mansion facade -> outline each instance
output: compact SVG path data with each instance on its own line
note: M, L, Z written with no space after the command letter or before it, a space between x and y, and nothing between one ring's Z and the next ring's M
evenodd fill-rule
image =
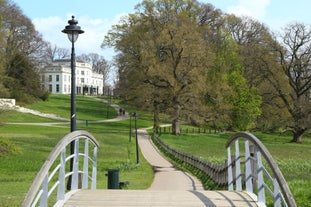
M48 65L41 69L40 74L41 78L41 86L43 90L48 91L53 94L71 94L71 60L57 60ZM76 62L76 94L102 95L103 93L104 82L102 74L94 73L90 64L82 62Z

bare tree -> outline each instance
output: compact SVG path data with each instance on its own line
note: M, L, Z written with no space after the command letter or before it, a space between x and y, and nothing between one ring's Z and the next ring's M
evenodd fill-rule
M104 79L104 83L106 83L107 82L109 73L111 68L110 64L106 61L104 57L96 53L92 53L88 54L83 54L78 56L76 60L86 62L92 65L92 70L97 73L102 74Z

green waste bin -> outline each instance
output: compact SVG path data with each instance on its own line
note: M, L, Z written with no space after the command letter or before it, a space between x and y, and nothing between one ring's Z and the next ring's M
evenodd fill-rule
M108 189L120 189L119 184L119 170L117 169L108 169Z

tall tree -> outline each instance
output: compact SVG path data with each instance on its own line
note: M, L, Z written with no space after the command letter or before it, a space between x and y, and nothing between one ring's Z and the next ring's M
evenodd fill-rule
M10 92L13 97L19 100L23 99L25 101L27 94L31 97L36 98L42 95L40 88L38 76L36 73L35 63L39 61L43 54L43 50L46 45L41 36L36 30L30 19L24 15L17 5L10 1L4 1L4 5L0 7L0 15L2 18L2 32L5 32L4 41L4 49L0 52L4 55L5 65L5 75L9 77L5 81L5 87L10 89ZM15 87L17 82L21 87ZM34 81L30 85L29 81ZM32 101L30 97L27 101ZM26 76L21 76L20 74L24 74ZM35 93L33 92L40 92L41 93Z
M5 47L5 40L4 38L6 34L6 31L2 23L2 17L0 14L0 97L4 97L2 98L9 97L10 95L9 91L4 85L4 83L6 79L5 70L5 55L3 51L4 51ZM0 0L0 7L4 6L4 1L2 1Z
M311 27L300 23L294 23L288 25L285 27L281 36L281 41L280 46L275 39L274 48L278 55L278 59L280 66L280 73L271 73L271 82L286 108L291 117L288 127L293 133L293 142L298 142L302 141L302 137L306 130L310 129L311 123L311 96L310 92L311 88L311 74L310 70L311 66ZM279 74L281 74L286 84L280 85L279 82Z
M203 92L205 88L205 72L208 61L209 51L206 45L199 26L198 18L201 13L201 9L196 1L176 0L163 0L155 1L145 0L136 7L138 11L130 17L126 25L120 25L115 27L117 30L112 34L117 35L129 33L123 33L125 28L130 28L132 38L129 42L129 36L119 39L118 43L127 43L127 55L137 58L134 62L139 64L139 67L131 67L131 70L137 70L137 78L143 78L143 83L147 83L155 89L153 90L165 89L168 94L169 102L167 110L172 116L172 134L180 134L179 123L181 117L189 116L189 111L194 111L194 107L198 107L201 100L200 96ZM150 97L153 99L160 96L154 92L155 97ZM124 69L130 70L128 67ZM126 58L126 55L121 56Z

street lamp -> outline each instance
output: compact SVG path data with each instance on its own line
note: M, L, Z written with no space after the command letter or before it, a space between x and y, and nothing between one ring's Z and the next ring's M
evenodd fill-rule
M83 29L82 31L79 25L77 27L78 21L74 19L74 16L72 16L72 19L68 21L69 26L65 26L65 28L62 32L67 34L68 35L68 39L70 40L72 44L71 61L71 119L70 117L71 123L70 121L71 127L71 132L75 131L76 129L76 96L75 92L76 88L75 78L75 67L76 69L75 53L74 44L80 34L84 33ZM70 144L70 151L71 155L74 154L75 143L73 140ZM67 189L71 191L71 186L72 176L70 176L68 182ZM73 169L73 158L71 158L70 163L70 171L74 170Z
M67 34L68 35L68 39L70 40L72 44L71 61L71 132L75 131L76 129L76 97L75 92L76 88L75 79L75 67L76 69L75 53L74 44L75 42L78 38L79 34L85 33L83 32L85 31L81 30L80 26L77 26L78 22L78 21L74 19L74 16L72 16L72 19L68 21L69 25L65 27L65 28L62 32Z

